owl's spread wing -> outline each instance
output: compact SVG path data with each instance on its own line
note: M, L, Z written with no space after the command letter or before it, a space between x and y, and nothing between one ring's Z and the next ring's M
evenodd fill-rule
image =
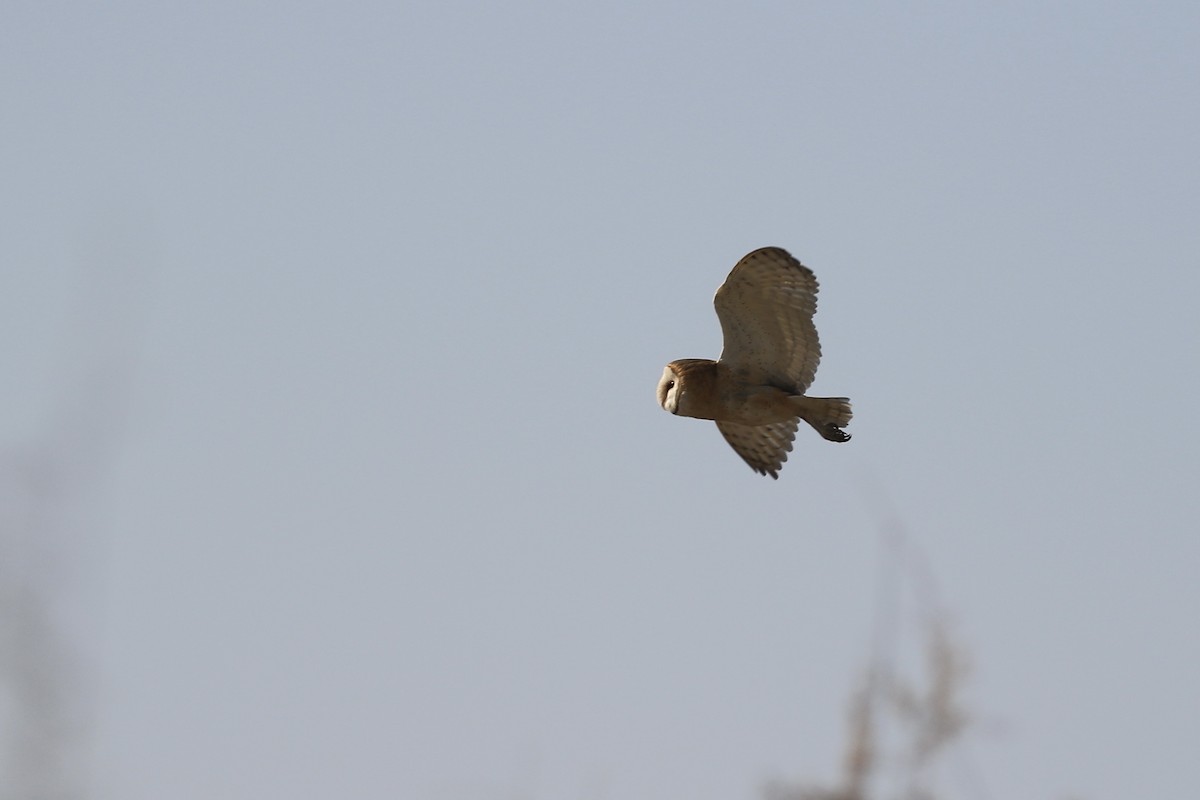
M768 247L751 252L738 262L716 294L714 302L724 335L724 346L720 360L735 369L747 369L767 381L798 392L806 390L813 380L820 358L820 345L813 319L816 310L817 280L812 272L782 248Z
M762 426L750 426L722 421L716 421L717 427L726 440L753 470L763 475L769 475L774 479L778 479L778 471L787 459L787 453L791 451L794 438L798 425L798 419L793 419Z

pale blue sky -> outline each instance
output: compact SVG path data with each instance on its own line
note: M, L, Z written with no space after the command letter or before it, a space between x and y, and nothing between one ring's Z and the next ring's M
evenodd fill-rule
M1200 7L1193 3L517 3L8 3L0 14L2 289L0 293L0 444L13 453L119 417L101 472L61 521L69 572L87 575L74 599L87 671L92 796L106 800L313 798L715 800L756 797L766 779L836 776L846 701L867 656L884 496L920 546L975 666L967 700L983 720L969 753L992 798L1186 797L1200 781L1200 514L1197 510L1200 378ZM803 431L778 482L752 474L708 423L670 417L653 395L664 362L720 353L712 294L740 255L763 245L785 246L818 274L824 359L813 391L854 399L853 442L837 447ZM116 341L130 377L111 412L81 380Z

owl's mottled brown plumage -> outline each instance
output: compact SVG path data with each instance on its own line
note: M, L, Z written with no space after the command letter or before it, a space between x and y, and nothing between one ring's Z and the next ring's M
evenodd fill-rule
M814 318L818 285L814 273L781 248L768 247L751 252L737 263L713 300L725 339L720 360L684 359L669 363L658 386L659 405L675 414L713 420L729 444L756 472L776 478L790 451L800 419L806 421L828 441L845 442L851 437L842 430L853 416L848 398L814 398L803 395L814 379L821 353Z

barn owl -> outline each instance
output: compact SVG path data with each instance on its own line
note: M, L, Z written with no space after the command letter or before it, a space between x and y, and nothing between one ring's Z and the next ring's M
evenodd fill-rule
M714 301L725 344L719 360L683 359L668 363L656 390L660 406L673 414L714 421L727 442L756 472L776 478L791 449L799 420L806 421L826 440L845 443L851 437L841 429L852 419L849 398L818 398L803 395L813 380L820 358L819 338L813 322L818 284L814 274L782 248L766 247L750 253L739 261L716 293Z

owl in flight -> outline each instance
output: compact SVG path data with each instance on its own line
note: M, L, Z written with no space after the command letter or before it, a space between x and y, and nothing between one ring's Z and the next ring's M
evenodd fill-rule
M818 284L814 274L782 248L766 247L743 256L716 293L714 303L725 339L720 360L680 359L667 364L656 391L661 408L677 415L714 420L723 437L754 471L776 478L788 456L800 419L812 426L824 439L839 443L851 439L842 429L853 417L848 398L820 398L803 395L813 381L820 357L819 339L813 322Z

